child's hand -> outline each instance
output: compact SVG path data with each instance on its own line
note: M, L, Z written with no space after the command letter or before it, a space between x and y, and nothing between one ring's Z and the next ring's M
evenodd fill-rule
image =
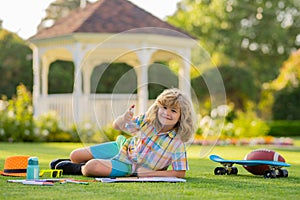
M133 113L134 115L133 110L135 106L136 105L132 105L124 114L124 122L127 123L131 121L133 117Z
M118 130L126 131L132 133L136 132L140 129L136 126L136 124L132 122L133 117L134 113L133 110L135 106L136 105L132 105L126 112L118 117L113 123L113 127Z
M129 133L134 133L138 131L139 129L135 123L133 121L132 123L133 114L134 114L133 110L135 106L136 105L132 105L124 114L124 119L126 131L131 132Z

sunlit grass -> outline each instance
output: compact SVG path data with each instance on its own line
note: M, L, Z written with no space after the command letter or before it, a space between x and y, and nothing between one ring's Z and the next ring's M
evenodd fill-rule
M300 146L288 147L260 146L219 146L212 148L208 146L205 147L192 145L188 147L190 169L187 173L186 179L187 183L118 183L110 184L98 182L92 182L88 185L69 184L62 184L56 183L53 187L39 186L31 186L14 183L7 183L7 179L15 179L17 178L0 176L0 199L101 199L160 199L158 200L167 199L283 199L297 199L300 195ZM232 175L216 176L213 174L214 168L220 165L209 160L207 156L203 158L199 158L200 151L210 154L217 154L225 158L232 159L241 159L249 152L258 148L267 148L272 149L280 153L292 166L288 168L289 174L289 178L265 179L261 176L255 176L249 173L241 166L237 165L239 171L239 175ZM23 155L38 156L41 169L49 169L49 162L56 158L67 158L72 149L87 146L79 143L0 143L0 169L3 170L5 158L14 155ZM95 179L79 176L63 176L86 180L93 180Z

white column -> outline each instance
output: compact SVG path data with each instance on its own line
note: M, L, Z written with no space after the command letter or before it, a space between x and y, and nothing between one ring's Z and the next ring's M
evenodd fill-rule
M150 60L154 50L148 49L141 49L143 50L139 50L136 52L138 56L140 62L140 66L136 67L135 69L137 73L137 79L138 83L137 88L138 94L138 113L143 113L147 111L148 97L148 65L150 64Z
M50 64L48 60L46 59L48 58L43 57L42 60L42 80L41 78L42 84L42 96L45 97L48 95L48 77Z
M40 97L40 61L38 47L35 46L31 49L33 49L33 100L34 116L37 117L40 113L39 99Z
M83 92L85 95L89 95L91 91L91 78L92 70L93 70L91 66L89 66L91 65L86 63L84 69L82 69L83 79Z
M74 77L75 77L73 93L73 116L76 123L81 122L82 120L81 115L82 117L82 113L81 109L83 109L81 105L82 91L82 74L81 65L83 57L84 57L82 52L81 51L81 46L79 43L75 43L72 49L73 60L74 64Z
M190 62L191 55L190 50L184 50L186 51L182 51L180 54L182 58L182 66L180 66L179 71L179 89L180 89L186 93L187 95L191 96L191 88L190 73L190 69L191 65Z

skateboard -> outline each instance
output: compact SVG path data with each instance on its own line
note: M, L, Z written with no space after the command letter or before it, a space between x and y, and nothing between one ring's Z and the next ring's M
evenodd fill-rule
M228 160L224 159L217 155L210 155L210 160L220 163L224 166L222 167L216 167L214 171L215 176L216 175L222 175L227 174L229 175L234 174L238 174L238 169L232 165L236 164L247 166L267 165L269 166L269 170L264 171L264 177L266 178L287 177L288 177L288 172L286 169L282 169L282 167L288 167L291 165L289 164L284 162L265 160Z

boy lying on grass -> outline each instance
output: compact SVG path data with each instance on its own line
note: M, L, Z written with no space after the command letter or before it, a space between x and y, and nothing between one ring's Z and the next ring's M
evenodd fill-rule
M98 177L147 176L173 177L184 178L188 166L186 148L186 144L192 137L195 130L195 115L190 98L183 93L178 89L173 88L163 91L146 113L133 117L133 113L130 108L123 114L116 119L113 123L113 128L131 133L133 137L126 139L122 136L119 136L116 142L110 142L83 148L77 149L71 152L70 159L56 159L50 163L51 169L62 169L64 175L80 175ZM169 166L172 166L172 170L167 170ZM132 126L129 130L128 123Z

